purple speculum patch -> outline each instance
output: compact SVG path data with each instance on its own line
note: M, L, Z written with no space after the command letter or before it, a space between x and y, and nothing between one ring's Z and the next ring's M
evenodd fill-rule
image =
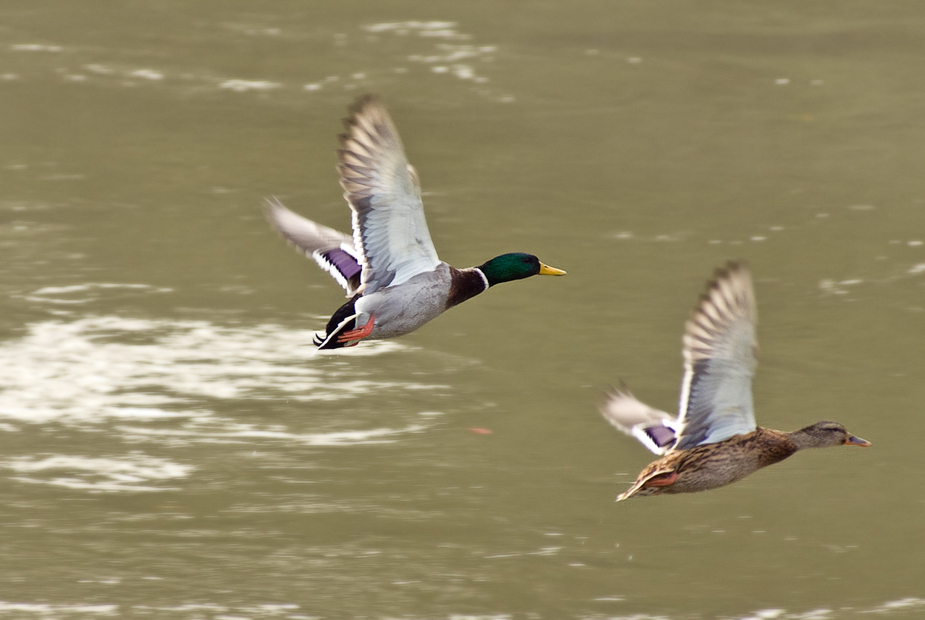
M348 280L360 273L361 267L355 257L341 249L333 249L322 253L323 257Z
M656 445L661 448L675 441L675 433L672 429L660 425L658 426L649 427L645 429L646 433L650 436Z

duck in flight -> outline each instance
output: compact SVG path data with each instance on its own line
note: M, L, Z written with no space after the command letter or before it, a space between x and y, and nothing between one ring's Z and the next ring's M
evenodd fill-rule
M483 292L493 285L539 275L563 275L567 272L541 263L536 256L524 253L509 253L498 256L477 267L457 269L440 260L433 245L424 215L420 184L415 170L408 162L395 125L377 96L365 96L357 101L345 122L346 133L340 136L342 146L338 151L340 181L352 214L352 236L318 224L292 212L275 199L266 201L265 210L269 223L286 241L300 252L311 257L345 289L349 300L332 315L323 334L316 335L314 342L320 349L333 349L356 344L363 339L384 339L403 335L415 330L447 310Z
M684 375L682 383L678 418L643 404L626 389L615 390L601 409L605 418L618 429L636 438L650 450L661 457L644 468L631 488L617 497L619 502L630 497L703 491L731 484L764 467L782 461L802 449L847 445L870 446L870 442L851 435L841 424L824 420L794 432L785 432L758 427L754 416L751 381L756 365L757 342L755 332L757 317L755 296L749 271L743 263L730 262L724 269L718 271L687 324L683 342Z

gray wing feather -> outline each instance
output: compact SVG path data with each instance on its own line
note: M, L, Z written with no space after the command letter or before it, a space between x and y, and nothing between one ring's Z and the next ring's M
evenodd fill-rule
M626 388L609 392L607 400L600 410L605 419L619 430L637 439L648 449L656 454L662 455L667 453L675 443L677 426L675 418L667 413L653 408L636 399Z
M293 212L280 203L276 198L264 200L264 213L271 227L296 250L308 257L312 258L345 289L348 297L353 297L360 285L359 273L352 273L356 268L346 269L340 264L331 260L331 251L342 250L358 264L358 254L354 247L352 237L336 230L316 223Z
M683 341L684 373L679 410L680 436L676 449L686 449L699 445L719 442L735 435L748 433L756 429L751 383L756 365L757 342L755 332L757 320L756 302L750 273L743 263L729 263L725 270L719 271L687 325Z
M369 96L358 101L350 118L345 121L347 133L341 136L342 149L338 151L340 181L353 214L354 244L358 251L363 268L361 278L364 295L387 286L400 284L420 273L433 271L440 263L426 224L417 177L407 160L396 128L384 107L377 98Z

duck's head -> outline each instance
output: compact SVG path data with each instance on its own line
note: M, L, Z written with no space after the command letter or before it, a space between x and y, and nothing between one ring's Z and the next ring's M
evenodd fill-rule
M566 275L565 271L551 267L540 262L536 256L526 253L508 253L496 257L477 267L485 276L490 286L500 283L522 279L536 275Z
M851 445L865 447L871 446L870 442L852 435L839 423L828 421L821 421L793 433L790 438L800 449L807 448L813 448L830 447L842 445Z

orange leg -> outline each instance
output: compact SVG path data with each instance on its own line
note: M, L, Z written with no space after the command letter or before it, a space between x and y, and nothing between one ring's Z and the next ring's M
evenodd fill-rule
M352 341L358 341L370 335L374 326L374 316L371 315L367 323L361 328L348 331L342 333L337 337L338 342L344 343Z
M657 476L656 476L649 480L644 485L644 487L658 487L669 486L675 483L678 477L678 472L671 472Z

